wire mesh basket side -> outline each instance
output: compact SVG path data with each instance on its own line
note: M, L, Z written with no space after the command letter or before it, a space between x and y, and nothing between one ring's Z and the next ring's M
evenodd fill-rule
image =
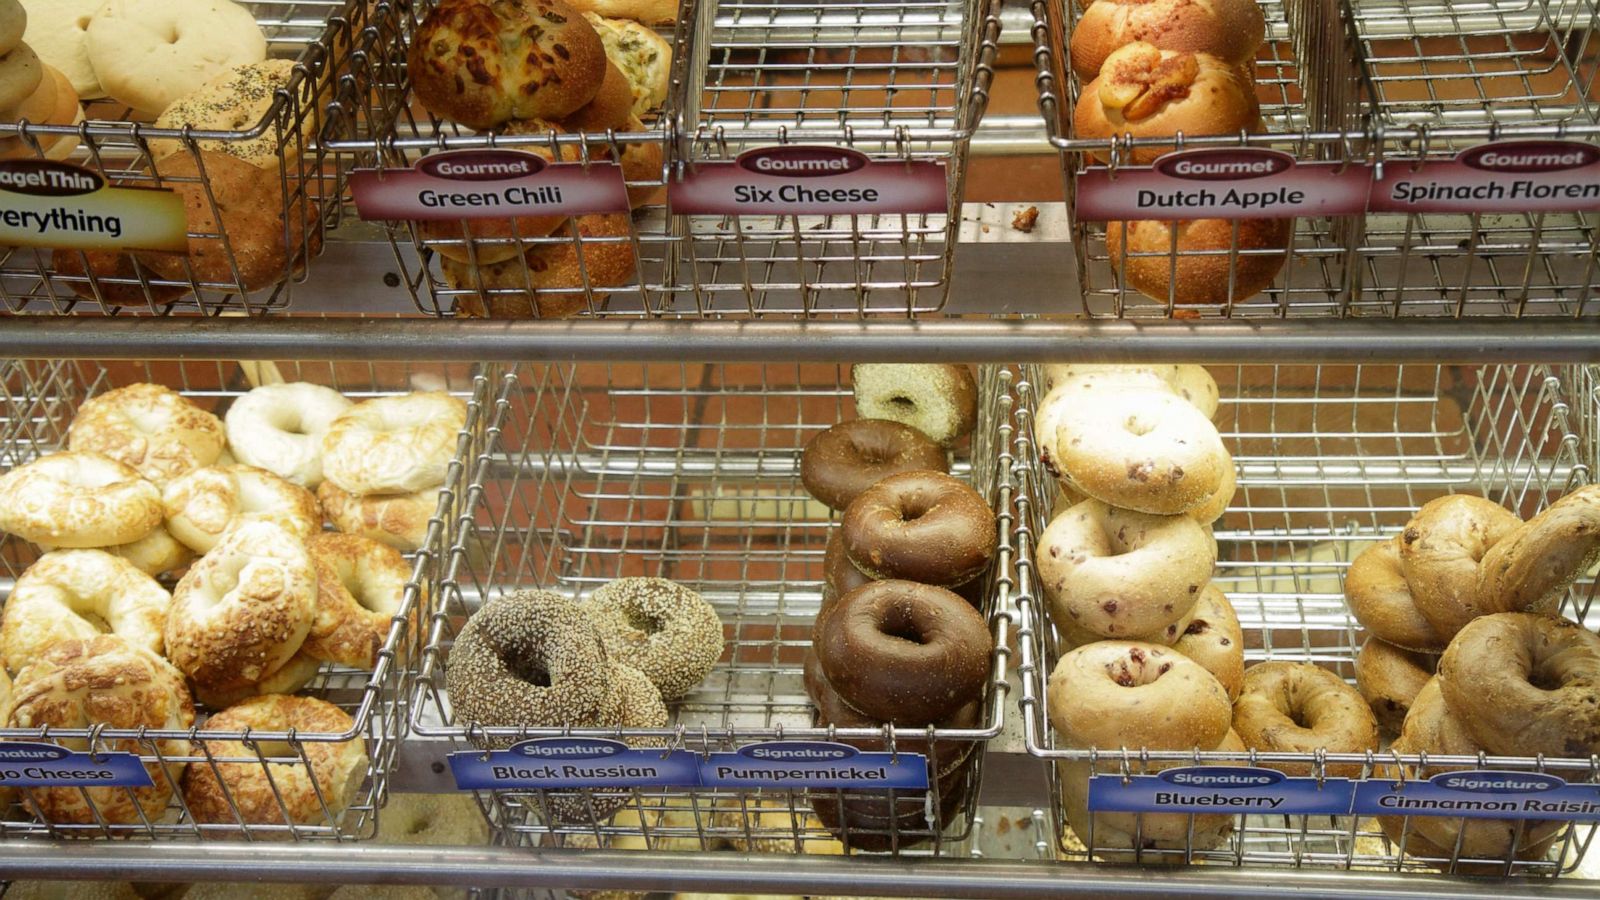
M674 88L678 95L679 178L700 164L733 159L746 150L775 145L820 145L849 148L876 160L938 161L946 167L946 214L770 215L682 215L678 284L693 300L695 315L863 317L881 315L912 317L941 310L947 295L970 137L986 105L999 29L998 6L986 0L937 0L889 8L866 3L829 3L805 9L729 0L695 0L683 6L694 27L682 52L689 63Z
M310 259L320 252L324 231L338 219L345 173L318 140L336 84L346 76L353 57L369 52L364 43L389 8L341 0L313 5L283 0L258 0L247 4L267 38L269 58L293 60L293 67L260 120L229 131L156 128L113 100L90 101L83 122L70 125L0 123L0 133L16 141L18 158L64 160L90 170L113 186L174 189L187 199L190 255L13 247L0 260L0 298L9 312L39 314L141 314L263 312L288 307L294 283L305 279ZM243 165L236 156L260 161ZM107 234L121 235L107 222ZM261 208L277 214L256 215Z
M1232 601L1245 633L1247 663L1271 659L1315 663L1350 681L1361 639L1344 602L1343 573L1362 548L1397 533L1421 503L1453 492L1480 494L1528 517L1589 479L1588 440L1574 430L1594 415L1593 367L1243 367L1212 368L1222 386L1218 425L1239 469L1239 494L1215 528L1219 554L1214 581ZM1560 874L1570 871L1592 838L1592 830L1565 822L1553 829L1530 824L1499 856L1474 855L1463 846L1431 847L1408 836L1418 819L1386 822L1362 817L1233 816L1219 842L1200 841L1215 817L1152 816L1150 839L1136 849L1071 828L1068 821L1092 832L1105 814L1069 816L1061 797L1062 765L1076 765L1075 775L1152 773L1185 761L1309 765L1317 772L1334 763L1354 764L1365 779L1394 778L1401 758L1387 751L1350 755L1183 753L1124 748L1067 749L1059 744L1047 718L1049 673L1068 646L1047 618L1031 554L1054 511L1056 483L1039 462L1032 429L1036 371L1018 382L1018 588L1021 703L1027 747L1047 765L1061 853L1073 858L1250 865L1444 871L1469 874ZM1593 759L1429 757L1462 768L1550 772L1577 782L1595 778ZM1562 614L1596 629L1591 606L1597 587L1591 574L1569 592Z
M155 783L154 794L135 794L132 789L23 789L16 805L7 799L0 834L171 839L260 839L339 840L372 835L400 741L409 722L409 675L418 657L417 619L436 574L445 532L445 516L435 513L417 551L407 556L410 572L403 599L369 670L324 662L297 693L325 701L343 711L351 723L342 731L247 729L118 729L109 727L0 729L5 740L46 741L88 752L117 751L138 754ZM67 429L79 407L90 398L117 387L146 382L172 386L202 408L221 415L234 399L258 384L303 380L332 387L355 400L422 389L460 390L471 378L465 366L424 366L347 363L161 361L136 363L53 360L9 362L0 374L0 470L7 470L66 448ZM8 595L19 576L42 554L41 549L13 535L0 535L0 588ZM223 784L198 806L191 805L182 786L195 777ZM354 739L363 743L353 758L348 755Z
M947 804L939 830L887 820L882 829L850 828L852 850L898 850L932 841L933 852L945 852L969 830L984 743L1003 726L1011 583L1009 537L1002 544L985 608L997 645L977 727L928 729L844 729L813 725L813 708L801 685L801 664L820 597L821 557L833 516L798 484L799 452L812 435L849 416L849 384L839 366L615 365L521 366L494 374L475 433L466 438L473 467L464 483L416 685L411 734L451 750L471 750L483 742L575 734L707 753L733 750L758 739L881 741L892 753L897 741L920 740L932 747L931 767L949 773L931 802ZM698 591L719 611L727 637L723 659L696 689L676 704L666 729L485 728L455 721L443 680L448 650L462 622L482 601L522 588L536 587L580 598L616 577L664 576ZM840 802L832 791L669 790L639 789L572 791L500 790L478 796L494 827L536 843L564 835L634 846L656 828L663 845L805 847L831 841L828 828L810 815L811 804ZM957 469L990 498L1010 535L1009 397L1002 389L1011 373L986 368L980 379L980 421L969 451L958 453Z

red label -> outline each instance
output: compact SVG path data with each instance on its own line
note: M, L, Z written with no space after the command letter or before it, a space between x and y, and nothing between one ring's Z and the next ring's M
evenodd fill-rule
M1402 162L1386 163L1383 176L1374 186L1370 207L1374 212L1551 212L1600 210L1600 147L1571 141L1509 140L1480 145L1463 150L1450 160L1412 165Z
M682 179L669 184L669 203L674 213L729 215L871 214L876 213L934 214L948 212L947 184L944 163L932 161L876 161L851 149L820 146L783 146L745 151L733 161L697 163Z
M612 163L551 163L537 155L516 150L488 149L455 151L434 154L405 169L359 170L351 174L351 188L359 216L364 220L446 220L507 218L541 214L573 215L628 211L629 206L622 168Z
M1086 220L1165 220L1211 218L1271 218L1352 215L1364 211L1371 183L1371 171L1367 166L1299 162L1286 153L1261 148L1210 148L1170 153L1156 160L1152 167L1111 170L1098 166L1078 175L1076 210L1079 217Z

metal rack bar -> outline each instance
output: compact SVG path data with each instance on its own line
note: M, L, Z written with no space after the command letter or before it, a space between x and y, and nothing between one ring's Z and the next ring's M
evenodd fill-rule
M1239 361L1313 363L1583 363L1600 361L1600 328L1580 322L1482 319L1450 320L1217 321L1200 324L1171 321L1006 320L956 319L915 322L688 321L662 320L521 321L368 319L190 319L179 323L157 319L86 319L29 317L0 319L0 349L13 358L190 359L262 359L479 361L484 360L766 362L770 361L1137 362L1233 363Z
M665 891L698 890L763 894L808 892L839 895L1001 898L1082 897L1164 900L1171 897L1216 898L1295 896L1299 900L1393 900L1398 897L1496 898L1500 900L1561 900L1593 897L1592 883L1530 879L1483 880L1345 871L1282 870L1262 879L1260 871L1212 868L1142 869L1086 864L1055 864L986 859L884 859L719 853L713 861L698 854L559 849L272 845L208 845L202 854L191 847L157 845L15 844L0 845L0 873L21 879L298 882L312 869L331 884L404 884L497 887L577 887L587 889Z

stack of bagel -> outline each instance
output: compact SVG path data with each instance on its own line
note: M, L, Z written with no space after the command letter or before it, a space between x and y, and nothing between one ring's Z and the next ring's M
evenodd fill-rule
M1074 129L1079 139L1191 137L1209 135L1233 135L1260 130L1260 115L1252 61L1265 38L1265 21L1256 0L1089 0L1074 26L1070 42L1071 68L1082 86L1074 113ZM1246 299L1269 286L1285 262L1292 224L1288 219L1192 219L1180 221L1107 222L1107 248L1112 266L1127 285L1163 303L1218 305ZM1139 147L1126 161L1145 166L1176 144Z
M501 135L592 135L583 147L548 142L520 147L554 162L613 160L622 167L633 208L650 201L662 179L663 149L661 142L619 143L615 135L642 132L666 97L672 50L649 26L673 21L676 8L658 4L567 3L560 0L438 0L411 37L407 65L413 93L429 113L446 122ZM553 214L491 219L418 222L418 238L440 254L443 279L451 289L464 292L456 307L459 314L497 318L562 318L606 301L606 289L627 284L637 275L630 215L621 211L568 217ZM592 6L633 16L635 20L608 18ZM530 243L534 239L563 236L571 240Z
M330 389L307 384L266 384L237 399L223 421L165 386L138 383L99 394L82 405L67 432L67 448L0 475L0 529L40 545L45 551L16 581L0 618L0 656L17 681L5 720L14 727L191 728L196 697L215 712L201 730L345 732L353 726L346 712L315 698L290 696L314 679L325 662L371 670L405 601L411 569L398 550L360 534L323 533L322 509L307 487L356 465L370 474L386 465L404 469L448 464L465 411L448 395L410 395L428 409L413 421L369 418L374 400L353 404ZM185 801L198 822L323 823L328 809L338 815L365 773L364 741L308 746L308 765L275 764L276 794L261 764L193 764L181 775ZM94 810L75 789L33 794L37 814L57 822L132 824L160 814L178 777L162 775L132 803L121 789L90 789ZM423 434L445 428L444 459L431 461ZM111 686L69 688L124 671L143 673ZM226 742L207 742L212 757L252 755ZM171 594L155 576L179 576Z
M72 83L59 69L42 60L29 41L24 40L27 33L28 13L19 0L0 0L0 121L55 126L75 125L83 120L83 111ZM0 160L32 158L36 156L59 161L67 158L79 144L75 134L36 136L37 148L19 136L0 139Z
M804 682L820 727L884 729L885 738L848 742L866 750L926 754L932 797L919 792L812 792L811 802L819 821L857 850L892 851L926 841L945 826L962 804L975 755L973 741L932 740L932 730L978 728L994 643L979 608L998 542L996 517L978 492L950 474L946 448L970 432L976 420L976 386L965 366L861 364L851 371L857 411L869 417L842 422L813 437L801 454L801 480L812 496L842 514L840 526L832 530L825 554L822 601L804 663ZM889 724L899 737L888 740Z

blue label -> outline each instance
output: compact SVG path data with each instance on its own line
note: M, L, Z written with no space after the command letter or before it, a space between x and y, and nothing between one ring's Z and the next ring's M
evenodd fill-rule
M136 754L124 752L106 752L95 755L67 750L57 745L31 742L2 742L0 746L0 785L15 787L94 786L119 787L148 787L153 785L152 778Z
M929 786L926 757L920 754L876 752L863 752L849 745L823 742L769 742L744 746L736 752L712 753L701 766L701 786L719 788L813 788L926 790Z
M1543 819L1554 818L1584 821L1600 821L1600 784L1569 784L1561 778L1545 774L1504 771L1468 771L1442 773L1424 781L1397 782L1386 780L1367 781L1359 785L1354 798L1354 813L1362 815L1372 814L1507 819Z
M1348 815L1352 799L1353 782L1340 778L1322 779L1289 777L1273 770L1249 767L1198 766L1170 769L1154 775L1139 775L1126 778L1115 774L1099 774L1089 778L1088 810L1092 811L1144 813L1255 813Z
M521 742L506 750L488 752L465 751L449 754L449 763L458 789L542 788L559 789L623 787L693 787L699 785L698 756L683 750L667 752L659 749L631 749L621 742L597 739L553 738Z

